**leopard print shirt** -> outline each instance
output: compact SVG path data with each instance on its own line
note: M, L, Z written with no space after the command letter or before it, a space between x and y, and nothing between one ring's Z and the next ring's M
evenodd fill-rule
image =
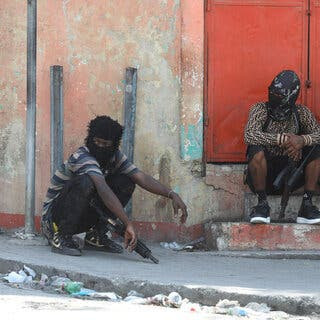
M271 119L264 131L263 128L267 120L267 108L265 102L261 102L251 106L247 124L245 128L244 137L245 144L250 145L261 145L265 146L271 154L281 156L284 150L280 146L284 133L289 133L298 134L298 127L293 115L287 121L278 122ZM296 105L300 120L300 134L303 138L306 145L320 144L320 126L311 111L306 106L300 105Z

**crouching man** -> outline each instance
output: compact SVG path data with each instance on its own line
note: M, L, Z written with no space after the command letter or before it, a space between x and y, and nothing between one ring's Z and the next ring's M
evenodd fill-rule
M250 223L270 223L270 209L267 199L267 194L281 194L283 190L276 190L272 184L278 175L291 161L299 165L311 151L313 145L317 145L307 160L302 178L295 184L294 189L298 189L304 185L304 193L297 219L297 223L315 224L320 223L320 211L312 202L313 195L319 191L320 163L320 127L311 111L305 106L296 103L300 89L300 81L295 72L286 69L275 77L268 89L269 95L268 101L255 104L251 109L245 131L244 136L247 147L248 172L246 180L250 188L257 196L258 204L252 208L250 216Z
M85 245L92 248L105 251L121 253L123 248L108 237L106 225L96 211L95 206L103 210L109 216L122 221L126 228L124 239L124 246L130 250L134 249L137 239L134 228L124 211L124 207L132 196L136 184L149 192L172 199L174 213L177 217L181 209L180 222L184 223L187 218L187 208L179 195L160 183L149 175L141 171L133 164L129 162L127 158L119 149L123 131L123 127L116 121L107 116L99 116L88 123L88 132L85 142L85 146L82 146L66 160L55 173L51 180L51 184L48 190L44 204L42 219L42 231L52 248L52 252L68 255L78 256L82 254L77 244L71 237L75 234L86 232ZM96 205L92 206L93 201Z

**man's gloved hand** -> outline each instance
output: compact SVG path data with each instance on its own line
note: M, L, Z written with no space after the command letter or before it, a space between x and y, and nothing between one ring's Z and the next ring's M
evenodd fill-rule
M124 240L124 244L125 248L129 250L130 252L133 251L137 243L137 237L133 226L132 223L128 223L128 224L125 231Z

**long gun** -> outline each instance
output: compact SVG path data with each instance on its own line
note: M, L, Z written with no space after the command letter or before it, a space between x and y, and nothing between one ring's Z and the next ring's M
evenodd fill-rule
M285 222L284 217L285 219L285 212L288 202L291 191L295 184L300 178L303 173L306 164L316 147L317 146L313 146L313 147L302 162L298 168L295 161L289 160L288 166L283 169L279 174L272 185L279 190L284 183L284 188L281 200L279 218L279 222Z
M103 210L92 201L90 202L91 206L95 208L96 211L99 215L101 219L105 222L109 231L117 233L119 236L124 237L126 228L124 224L122 222L116 221L115 221L109 217L107 215ZM138 239L135 247L134 250L136 252L142 257L146 259L150 259L152 261L156 264L158 264L159 260L153 256L151 251L142 241Z
M278 218L279 222L290 222L285 220L285 212L288 202L292 188L289 186L288 182L290 178L291 174L295 173L296 167L296 162L290 159L289 158L289 163L287 167L282 170L276 179L274 183L274 187L280 189L283 183L284 185L283 191L281 199L279 216Z

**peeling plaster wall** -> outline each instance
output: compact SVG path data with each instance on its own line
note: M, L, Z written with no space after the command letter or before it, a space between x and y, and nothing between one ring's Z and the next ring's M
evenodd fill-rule
M1 0L0 5L0 109L0 212L15 213L24 211L24 183L25 173L24 169L25 149L25 119L26 97L26 78L25 74L26 64L26 7L21 6L21 1L17 0Z
M204 20L203 15L204 9L203 5L205 1L181 0L182 20L181 49L181 88L182 92L181 99L181 155L184 160L190 160L201 159L203 150L203 89L204 37Z
M216 199L220 196L200 178L200 165L194 161L202 158L203 59L203 39L204 9L202 0L119 0L97 1L73 0L38 0L38 46L37 131L36 214L40 215L42 203L50 178L50 86L49 69L51 65L62 65L64 69L65 148L64 153L65 158L82 143L86 133L86 123L97 114L108 114L123 123L123 87L124 71L127 66L138 67L137 110L135 144L135 164L142 170L165 183L181 194L189 209L188 225L197 224L220 213L221 206ZM1 27L0 40L1 49L0 56L0 106L1 120L0 147L1 193L0 212L24 212L24 141L25 137L26 3L22 6L20 0L1 0L0 9ZM137 188L133 203L133 219L141 221L173 221L171 202Z

